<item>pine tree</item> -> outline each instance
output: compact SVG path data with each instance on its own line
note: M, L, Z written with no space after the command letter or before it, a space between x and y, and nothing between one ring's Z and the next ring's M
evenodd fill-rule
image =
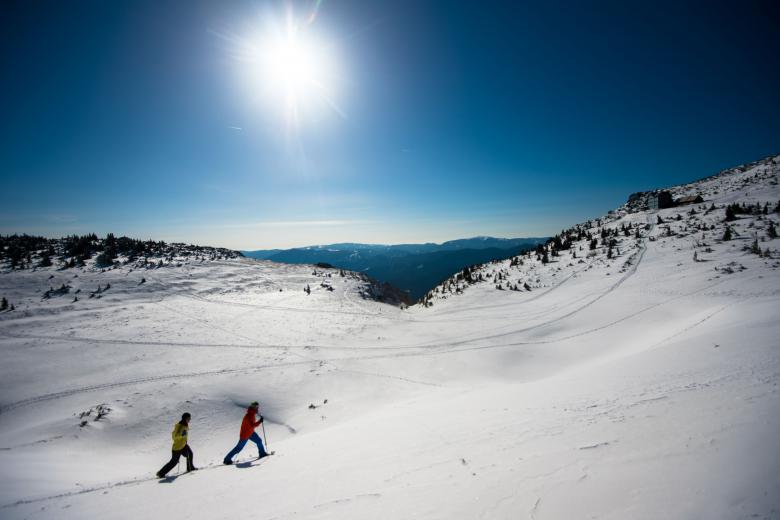
M1 302L0 303L0 311L4 311L8 309L8 302L6 298L4 297L3 297Z
M732 232L730 227L726 226L726 228L724 234L722 238L723 241L730 241L732 238Z
M734 209L730 204L728 207L727 205L726 212L725 221L732 221L736 220L736 217Z
M769 238L772 239L777 238L778 236L775 226L774 222L770 219L769 224L767 231Z

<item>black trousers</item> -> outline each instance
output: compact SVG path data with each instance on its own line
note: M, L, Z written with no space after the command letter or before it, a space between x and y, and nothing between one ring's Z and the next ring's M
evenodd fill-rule
M187 461L187 471L190 471L194 469L193 459L194 455L193 452L187 444L180 450L172 450L172 459L162 467L158 473L158 475L165 476L172 468L178 464L180 456L184 455Z

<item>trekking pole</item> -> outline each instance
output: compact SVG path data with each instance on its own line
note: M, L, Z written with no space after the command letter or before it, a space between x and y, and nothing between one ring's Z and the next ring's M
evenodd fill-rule
M263 435L263 439L265 446L265 448L266 452L270 452L267 441L266 436L264 425L264 419L263 422L261 424Z

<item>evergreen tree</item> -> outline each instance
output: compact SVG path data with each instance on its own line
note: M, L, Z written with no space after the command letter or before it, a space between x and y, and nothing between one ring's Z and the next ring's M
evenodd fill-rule
M730 227L728 226L727 225L724 234L722 238L723 241L730 241L732 238L732 232Z
M6 298L4 297L3 297L1 302L0 303L0 311L4 311L8 309L8 302Z
M768 230L767 230L769 238L772 239L777 238L778 236L774 222L770 220L769 223Z

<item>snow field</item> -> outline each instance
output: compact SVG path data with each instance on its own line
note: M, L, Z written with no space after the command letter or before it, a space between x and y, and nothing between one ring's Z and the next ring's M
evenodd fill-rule
M489 280L433 297L433 306L403 310L361 298L362 280L313 273L312 267L233 260L147 271L43 270L0 274L0 289L22 305L0 318L0 518L135 518L160 514L173 518L646 518L780 518L780 461L775 448L780 425L779 239L766 239L766 222L779 216L741 216L729 224L738 236L724 243L723 207L707 212L711 204L778 201L777 159L673 189L675 196L701 191L707 201L699 205L633 214L622 207L602 219L602 227L639 226L641 238L621 236L612 260L602 246L591 256L585 240L545 265L530 256L518 267L508 261L480 267ZM218 463L235 442L245 403L260 400L270 445L278 454L260 462L224 467ZM163 481L148 478L168 459L171 427L183 411L192 412L190 443L202 472ZM42 301L39 292L78 272L80 287L112 284L102 297L71 303L71 297ZM532 291L497 290L491 276L503 269L509 282L528 281ZM79 413L105 402L110 414L81 427ZM745 250L758 236L769 258ZM254 454L250 444L241 456Z

